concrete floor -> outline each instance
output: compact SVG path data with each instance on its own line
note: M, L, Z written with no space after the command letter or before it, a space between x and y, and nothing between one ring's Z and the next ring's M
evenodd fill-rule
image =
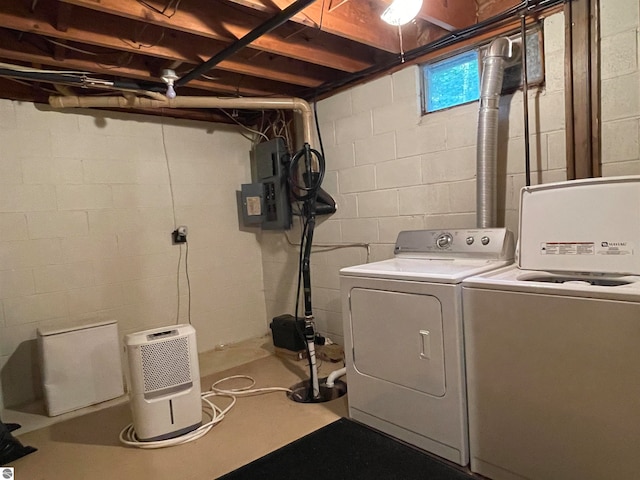
M203 437L193 442L173 447L149 450L122 446L118 439L121 430L132 421L127 399L121 399L75 413L73 418L46 419L47 423L58 422L39 428L34 418L42 415L22 412L26 433L20 430L13 433L23 444L36 447L38 451L14 462L16 479L61 480L89 479L96 480L120 478L160 480L167 479L195 480L214 479L287 444L347 414L347 396L321 404L296 403L290 400L283 391L269 394L238 398L235 406L222 421ZM201 355L202 390L208 390L214 381L233 375L249 375L256 380L255 388L276 386L289 387L308 378L307 362L290 357L273 354L270 336L231 346ZM341 367L341 363L324 362L320 366L319 373L321 377ZM224 408L229 401L219 396L213 402ZM219 388L232 388L241 386L233 380ZM6 422L20 421L13 414L2 418Z

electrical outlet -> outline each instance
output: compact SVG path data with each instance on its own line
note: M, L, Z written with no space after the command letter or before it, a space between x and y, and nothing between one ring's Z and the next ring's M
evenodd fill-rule
M185 226L179 226L177 229L172 232L173 243L175 244L179 244L186 243L187 241L187 227Z

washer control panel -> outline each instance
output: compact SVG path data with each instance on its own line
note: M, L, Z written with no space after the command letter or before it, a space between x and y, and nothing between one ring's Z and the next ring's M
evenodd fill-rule
M493 229L458 229L436 230L423 230L403 231L399 233L394 250L395 255L427 254L439 256L468 256L492 258L507 259L513 258L514 242L512 233L503 227Z

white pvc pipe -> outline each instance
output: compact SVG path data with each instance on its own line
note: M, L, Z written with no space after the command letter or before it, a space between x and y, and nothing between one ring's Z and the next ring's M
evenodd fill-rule
M311 372L310 385L312 388L312 398L316 399L320 398L320 391L316 358L314 341L310 339L307 343L309 352Z
M242 97L237 98L233 97L178 96L174 99L160 99L158 95L153 95L155 99L139 97L110 96L106 97L94 96L49 96L49 104L55 108L144 108L148 109L163 108L210 108L233 109L275 109L293 110L299 112L302 118L304 142L312 145L312 123L313 117L312 110L308 102L303 99L294 97L286 98Z
M329 374L325 383L326 387L330 388L334 388L335 380L340 377L346 374L346 367L343 367L343 368L336 370Z

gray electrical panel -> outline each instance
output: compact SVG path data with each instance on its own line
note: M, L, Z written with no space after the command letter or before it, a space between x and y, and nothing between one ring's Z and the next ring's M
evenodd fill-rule
M252 153L251 163L252 183L241 185L241 203L243 223L247 226L259 226L263 229L271 230L291 228L292 218L287 177L288 177L289 156L283 139L277 138L256 145Z

